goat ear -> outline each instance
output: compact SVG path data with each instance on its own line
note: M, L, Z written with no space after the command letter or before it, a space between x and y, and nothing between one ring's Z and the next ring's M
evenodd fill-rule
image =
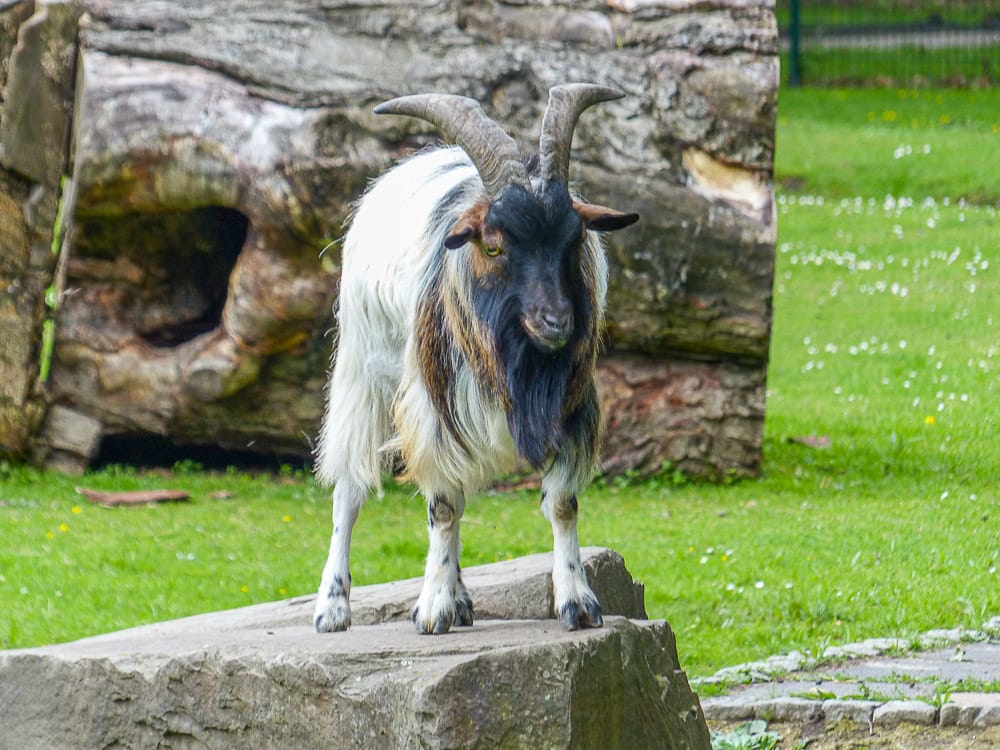
M574 201L573 208L583 221L586 229L601 232L613 231L624 228L636 222L639 218L638 213L626 213L602 206Z
M446 237L444 241L444 246L448 249L453 250L461 247L478 236L479 232L474 227L464 227L460 228L456 225Z
M449 249L458 249L470 241L481 238L481 229L489 209L489 204L485 201L479 201L462 213L449 232L444 241L444 246Z

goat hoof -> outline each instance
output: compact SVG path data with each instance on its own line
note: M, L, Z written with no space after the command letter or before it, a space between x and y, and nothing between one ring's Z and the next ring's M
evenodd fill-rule
M564 603L558 608L559 619L567 630L574 631L582 627L593 628L603 627L603 620L600 606L593 594L583 596L578 600L571 600Z
M314 624L316 632L320 633L329 632L338 632L347 630L351 624L351 612L349 602L346 595L342 594L333 598L321 596L317 603L314 616Z
M416 607L411 615L418 634L423 635L440 635L448 633L455 620L455 611L449 611L441 612L433 619L422 616Z
M459 615L459 600L454 589L442 589L434 595L423 593L412 610L411 619L414 623L418 633L422 635L431 634L438 635L448 633ZM471 599L468 614L471 623Z
M351 622L350 613L343 613L341 609L333 613L326 612L316 614L314 618L314 624L316 632L320 633L329 632L339 632L346 631L350 626Z
M470 595L463 585L460 589L456 602L456 624L460 626L468 627L473 625L474 618L473 613L473 603Z

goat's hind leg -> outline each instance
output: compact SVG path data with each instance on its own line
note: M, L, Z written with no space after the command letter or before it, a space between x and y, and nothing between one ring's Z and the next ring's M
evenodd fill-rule
M448 632L454 623L469 627L473 622L473 605L467 590L461 579L459 560L460 548L460 521L465 505L464 494L458 491L447 493L428 493L429 548L426 563L423 588L411 615L419 634L442 634Z
M366 489L345 478L337 483L333 495L333 529L328 557L324 568L315 606L314 623L317 632L330 632L347 630L351 623L350 595L351 583L349 560L352 531L367 493Z

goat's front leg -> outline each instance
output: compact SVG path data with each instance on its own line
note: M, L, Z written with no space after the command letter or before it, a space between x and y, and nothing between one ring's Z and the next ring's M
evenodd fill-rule
M423 588L411 615L419 634L442 634L448 632L456 620L459 625L468 626L473 625L473 610L471 598L462 582L459 563L460 543L460 521L465 505L465 497L461 491L446 493L428 493L429 548L426 562Z
M366 489L358 486L348 479L337 482L333 495L333 528L328 557L324 568L315 606L314 623L317 632L345 631L351 624L350 594L351 582L349 559L352 531L367 493Z
M561 479L565 475L559 471L553 471L546 476L542 484L542 512L552 525L554 541L554 559L552 576L554 595L554 607L556 615L568 630L576 630L582 627L601 627L603 623L601 608L587 581L586 575L581 559L577 528L578 506L575 486Z

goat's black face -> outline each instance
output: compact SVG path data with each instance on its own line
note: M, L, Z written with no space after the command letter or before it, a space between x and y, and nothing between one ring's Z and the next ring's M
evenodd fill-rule
M494 203L481 205L478 210L460 220L446 241L447 247L458 247L470 241L476 313L498 336L511 335L509 324L514 322L536 349L554 354L568 345L581 325L585 328L592 310L580 309L586 296L580 271L581 249L587 227L607 231L632 223L638 217L594 206L573 203L565 186L559 183L548 183L538 195L517 186L510 186Z
M537 197L517 188L510 188L492 205L484 225L501 236L500 257L504 258L506 282L492 291L511 296L509 305L517 311L518 324L534 346L544 352L555 352L565 347L572 337L577 316L574 309L574 288L580 284L579 270L580 248L583 238L583 222L575 212L565 190L549 190Z

